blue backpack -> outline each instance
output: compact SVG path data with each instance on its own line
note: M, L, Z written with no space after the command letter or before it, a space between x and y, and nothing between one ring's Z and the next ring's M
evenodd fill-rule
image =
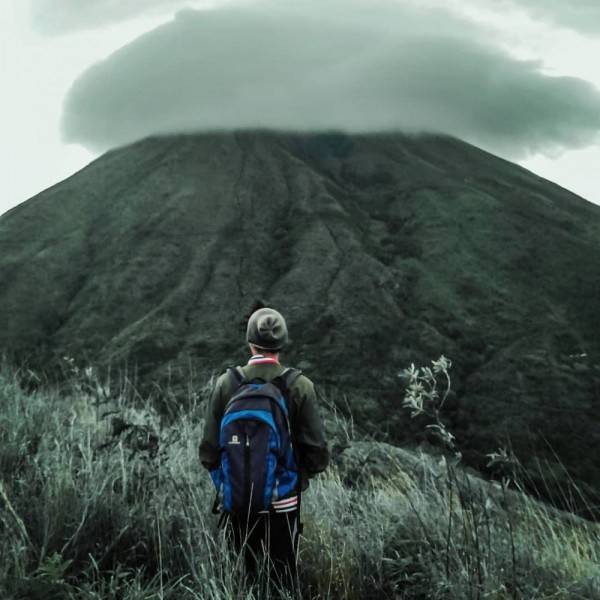
M240 367L227 369L233 382L233 392L225 408L220 425L219 443L221 456L220 466L210 472L217 494L214 509L215 513L221 489L223 513L256 513L268 510L272 501L286 497L299 488L298 470L293 448L288 406L286 397L288 389L301 372L296 369L289 368L269 382L259 378L247 380Z

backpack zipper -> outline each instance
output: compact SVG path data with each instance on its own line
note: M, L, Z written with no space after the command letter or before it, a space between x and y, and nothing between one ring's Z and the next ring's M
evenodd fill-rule
M245 487L245 493L246 499L245 504L250 512L251 493L250 474L250 441L249 436L246 432L244 455L244 465Z

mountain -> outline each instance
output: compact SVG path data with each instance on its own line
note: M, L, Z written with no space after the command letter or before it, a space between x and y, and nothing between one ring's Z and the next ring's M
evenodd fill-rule
M310 134L257 131L155 137L109 152L72 177L0 217L0 350L18 362L44 367L66 354L85 364L136 365L139 380L199 385L210 372L244 359L244 318L258 299L278 309L288 318L292 342L284 360L297 364L323 388L346 397L362 427L398 444L421 441L424 422L411 419L401 406L402 386L397 373L412 362L422 365L442 354L452 358L452 390L443 415L470 465L485 470L486 456L501 444L511 444L543 495L556 495L557 484L567 480L559 458L582 490L600 492L600 323L600 208L513 164L453 138L441 136Z

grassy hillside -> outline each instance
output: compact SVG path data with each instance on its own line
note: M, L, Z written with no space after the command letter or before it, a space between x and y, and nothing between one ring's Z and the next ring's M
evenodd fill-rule
M448 136L302 134L262 131L241 131L150 138L105 154L80 172L0 217L0 353L51 372L66 353L86 364L133 368L149 394L158 380L183 398L191 376L201 382L211 371L246 359L243 340L244 317L259 298L285 314L293 341L285 357L331 389L346 393L358 420L386 441L405 444L422 438L422 430L400 408L396 367L442 354L455 357L453 394L446 406L469 465L484 470L490 440L511 444L533 477L539 468L529 457L540 457L559 473L553 450L580 485L600 501L599 421L600 393L600 208L511 163ZM544 494L560 505L560 492Z
M213 493L196 457L206 388L176 401L168 388L159 390L170 416L163 416L125 380L118 395L110 395L90 371L76 374L67 388L26 393L19 387L17 375L5 369L0 378L0 596L4 599L138 600L155 598L194 600L267 597L260 589L245 590L238 562L223 550L223 540L210 513ZM351 419L343 418L325 398L323 407L334 457L331 469L315 480L303 500L305 536L301 541L303 598L360 599L401 598L600 599L600 526L536 503L520 492L480 480L446 462L386 444L358 439Z

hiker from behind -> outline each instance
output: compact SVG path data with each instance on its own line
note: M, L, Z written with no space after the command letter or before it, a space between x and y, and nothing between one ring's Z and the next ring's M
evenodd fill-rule
M274 309L261 308L250 315L246 335L251 355L246 365L229 369L218 378L207 408L204 434L199 450L201 463L208 469L217 490L214 512L219 504L222 510L221 522L226 526L235 551L244 553L247 574L256 579L262 559L268 559L270 580L277 586L289 588L297 585L297 560L298 538L302 528L300 520L301 494L308 488L308 479L326 468L329 458L313 383L297 369L286 368L280 364L279 353L288 340L287 326L283 316Z

